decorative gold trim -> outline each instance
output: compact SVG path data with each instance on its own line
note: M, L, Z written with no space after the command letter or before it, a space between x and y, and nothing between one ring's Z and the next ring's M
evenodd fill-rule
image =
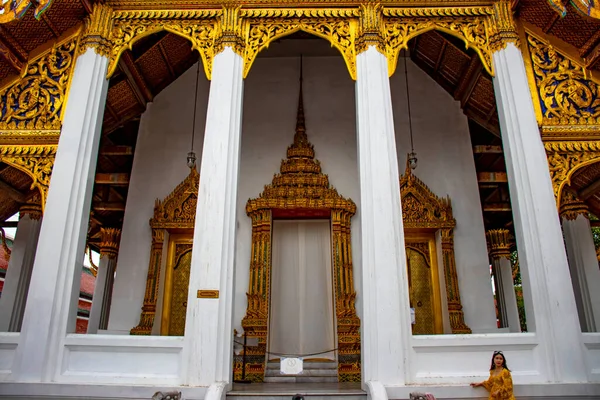
M27 215L31 219L35 220L39 220L42 216L43 211L41 195L38 193L33 196L27 200L28 201L20 206L19 211L20 217Z
M560 206L561 193L564 186L570 184L570 180L572 176L577 170L586 166L600 161L600 141L561 141L559 142L545 142L544 145L547 155L549 167L557 208L561 207Z
M441 236L442 258L445 276L448 307L452 333L456 334L471 333L471 330L464 321L455 261L453 234L456 223L453 217L450 198L439 198L419 179L413 173L407 161L405 173L401 176L400 185L403 222L405 231L410 232L411 229L418 230L428 229L432 231L440 230Z
M245 42L243 35L245 30L243 21L240 20L240 10L241 6L224 6L223 11L220 17L219 22L216 26L214 54L218 54L222 52L226 46L231 47L234 52L242 57L244 56Z
M507 43L512 43L519 48L519 37L513 17L512 12L512 6L510 1L502 0L494 2L494 13L490 19L490 27L489 31L490 45L490 49L493 53L506 47Z
M85 28L78 53L83 54L89 48L93 48L96 53L107 58L110 55L111 45L109 39L112 23L112 10L109 5L98 3L94 3L91 15L85 20Z
M359 5L361 13L358 26L358 30L356 42L356 53L357 55L367 50L368 47L372 45L376 47L379 52L385 55L386 53L386 49L383 30L384 23L383 22L382 7L380 3L368 3Z
M437 30L454 36L464 41L467 48L473 48L480 58L487 72L494 76L489 37L490 18L494 15L493 7L479 7L431 8L383 8L384 22L384 36L388 61L388 68L390 77L394 73L397 63L400 50L407 49L409 40L419 35L432 30Z
M326 8L304 9L274 9L243 9L239 12L246 22L246 46L244 58L244 73L242 77L246 78L259 52L267 48L274 41L298 31L306 32L329 41L333 47L340 51L352 78L356 80L355 49L355 42L359 13L359 9L330 9Z
M120 241L121 229L108 227L101 227L100 231L101 235L101 241L99 246L100 254L100 258L105 256L111 259L115 259L118 254L119 245Z
M561 193L561 199L560 203L559 212L560 216L568 220L575 220L579 215L583 215L584 217L589 218L589 209L587 205L580 199L575 191L569 187L564 187Z
M197 293L197 298L202 299L218 299L219 297L219 290L198 290Z
M57 149L57 145L42 145L38 146L18 145L0 145L0 161L5 163L19 170L24 172L33 179L30 189L37 188L40 192L41 198L42 210L44 209L50 182L50 178L54 162Z
M486 231L486 237L488 246L488 250L489 256L495 259L506 258L504 259L510 260L511 253L511 249L513 242L513 237L507 229L494 229Z
M160 281L160 273L165 230L184 229L190 230L194 229L195 214L199 184L199 174L196 169L192 168L189 175L162 201L157 200L154 211L154 217L149 221L152 229L152 244L143 306L139 324L130 331L131 335L150 335L154 324Z
M320 211L330 215L332 226L332 248L334 296L338 339L338 381L343 382L360 382L360 321L356 313L355 304L356 293L354 289L351 242L351 217L356 213L356 206L354 202L339 195L335 188L331 187L327 175L322 173L320 163L316 160L313 146L308 140L305 127L302 92L300 88L296 129L293 143L287 150L287 159L281 161L280 174L275 174L272 181L257 198L248 200L246 207L247 214L252 220L252 241L247 311L241 323L247 336L258 338L259 345L247 351L252 361L247 364L246 378L261 383L264 378L266 359L270 294L272 212L295 210ZM234 366L234 376L239 377L241 373L241 364Z
M110 35L111 51L107 77L110 78L115 71L121 54L128 49L132 49L133 44L142 38L161 31L167 31L187 39L192 43L192 49L199 51L207 78L211 78L212 61L215 53L214 47L216 35L219 30L217 26L217 19L224 12L220 10L183 10L163 11L149 10L147 11L117 11L113 13L113 27Z

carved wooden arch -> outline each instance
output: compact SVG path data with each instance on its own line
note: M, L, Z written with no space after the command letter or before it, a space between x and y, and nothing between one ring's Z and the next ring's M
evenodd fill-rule
M192 168L189 175L162 201L156 200L153 218L149 221L152 232L152 241L144 301L139 324L129 332L133 335L151 335L156 313L156 306L159 290L161 264L165 230L180 229L194 229L197 196L199 187L199 174L196 168Z
M400 183L401 199L404 229L426 229L434 231L440 231L441 236L442 256L446 286L448 309L451 328L453 334L471 333L471 329L465 324L460 297L454 250L453 233L456 223L452 213L451 202L449 198L439 198L419 179L415 176L407 163L405 174L401 176Z
M571 142L548 142L544 143L545 148L548 160L549 167L557 208L560 208L563 188L570 184L570 180L574 173L580 169L595 163L600 162L600 141L582 141L580 142L575 141Z
M111 50L107 76L109 79L115 71L121 54L127 49L131 49L136 42L145 37L158 32L165 31L178 35L190 41L192 49L199 52L207 78L211 80L212 63L214 52L215 37L217 29L218 17L222 14L222 10L212 10L146 11L142 10L138 11L115 11L112 16L113 26L110 35Z
M492 52L488 29L493 23L490 18L494 15L494 7L477 7L449 9L445 8L433 8L429 9L415 8L387 8L383 8L384 21L384 37L388 62L389 76L393 75L396 68L399 54L402 49L408 49L408 42L412 39L431 30L435 30L446 33L463 41L467 49L472 48L478 55L485 69L490 75L494 75L492 59Z
M304 116L301 91L299 102L297 125L293 143L287 150L287 159L283 160L280 167L280 173L274 175L272 183L266 186L259 197L248 201L246 207L247 214L252 220L252 239L247 311L242 321L242 325L248 337L255 337L259 339L259 346L248 349L246 369L246 378L255 381L263 381L266 361L270 293L271 261L271 232L273 216L282 213L296 213L302 215L318 213L331 218L332 226L332 244L333 278L337 329L338 377L339 382L360 382L360 321L356 313L352 261L351 236L351 217L356 213L356 206L354 202L341 196L329 183L328 176L322 173L319 161L315 159L313 145L309 142L305 131ZM234 365L236 376L241 372L241 365Z
M241 10L240 14L247 24L246 47L244 53L244 73L242 77L246 78L254 61L259 53L268 48L271 43L281 38L299 31L305 32L326 40L341 53L352 79L356 79L356 52L355 47L356 33L360 12L358 8L341 8L337 9L257 9Z

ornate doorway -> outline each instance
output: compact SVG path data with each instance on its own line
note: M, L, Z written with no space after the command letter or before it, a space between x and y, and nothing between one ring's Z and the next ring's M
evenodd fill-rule
M411 276L409 285L411 300L415 299L415 314L418 323L412 328L415 334L429 333L433 329L435 333L443 333L440 324L442 314L441 307L437 308L436 292L439 299L439 282L437 271L438 267L436 259L436 242L440 242L450 325L453 334L462 334L471 333L471 329L465 324L462 308L455 261L454 248L454 238L453 234L456 222L452 214L452 208L450 198L439 198L418 178L413 173L407 161L405 174L401 176L400 185L403 220L406 240L407 256L409 262L419 263L414 272L423 279L419 282L415 282L416 276ZM426 314L430 312L438 313L432 318ZM429 268L430 273L426 273L424 268ZM409 269L409 277L413 271ZM417 305L421 300L421 308ZM425 302L431 306L425 307Z
M300 88L296 130L293 143L287 150L287 159L282 161L279 174L275 174L271 184L267 185L259 197L248 201L246 211L252 220L252 239L247 310L242 325L248 337L258 338L259 343L257 347L247 349L246 379L261 383L264 379L268 343L272 268L272 224L274 219L291 219L298 218L329 219L331 223L331 248L333 272L333 293L334 297L338 372L338 382L360 382L360 321L356 315L351 243L351 217L356 213L356 206L352 200L342 197L329 183L328 176L322 173L319 161L315 160L314 148L308 140L305 127L302 92ZM234 365L234 373L237 378L241 375L242 364L236 361Z

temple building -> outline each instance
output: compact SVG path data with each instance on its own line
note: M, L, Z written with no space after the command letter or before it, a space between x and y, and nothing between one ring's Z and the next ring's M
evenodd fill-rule
M410 394L427 392L439 399L484 399L489 393L469 385L488 378L492 354L500 349L506 357L518 399L600 399L600 42L600 8L595 0L425 0L421 1L289 0L5 0L0 7L0 228L16 228L16 236L7 243L2 230L0 318L0 398L146 399L288 399L297 394L313 399L408 399Z

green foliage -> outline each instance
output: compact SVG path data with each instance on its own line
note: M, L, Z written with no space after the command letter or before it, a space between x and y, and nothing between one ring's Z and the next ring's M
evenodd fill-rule
M510 258L513 271L517 270L513 275L513 282L514 284L520 322L522 332L527 332L527 325L526 318L522 284L521 275L519 264L518 255L515 249L511 254Z

